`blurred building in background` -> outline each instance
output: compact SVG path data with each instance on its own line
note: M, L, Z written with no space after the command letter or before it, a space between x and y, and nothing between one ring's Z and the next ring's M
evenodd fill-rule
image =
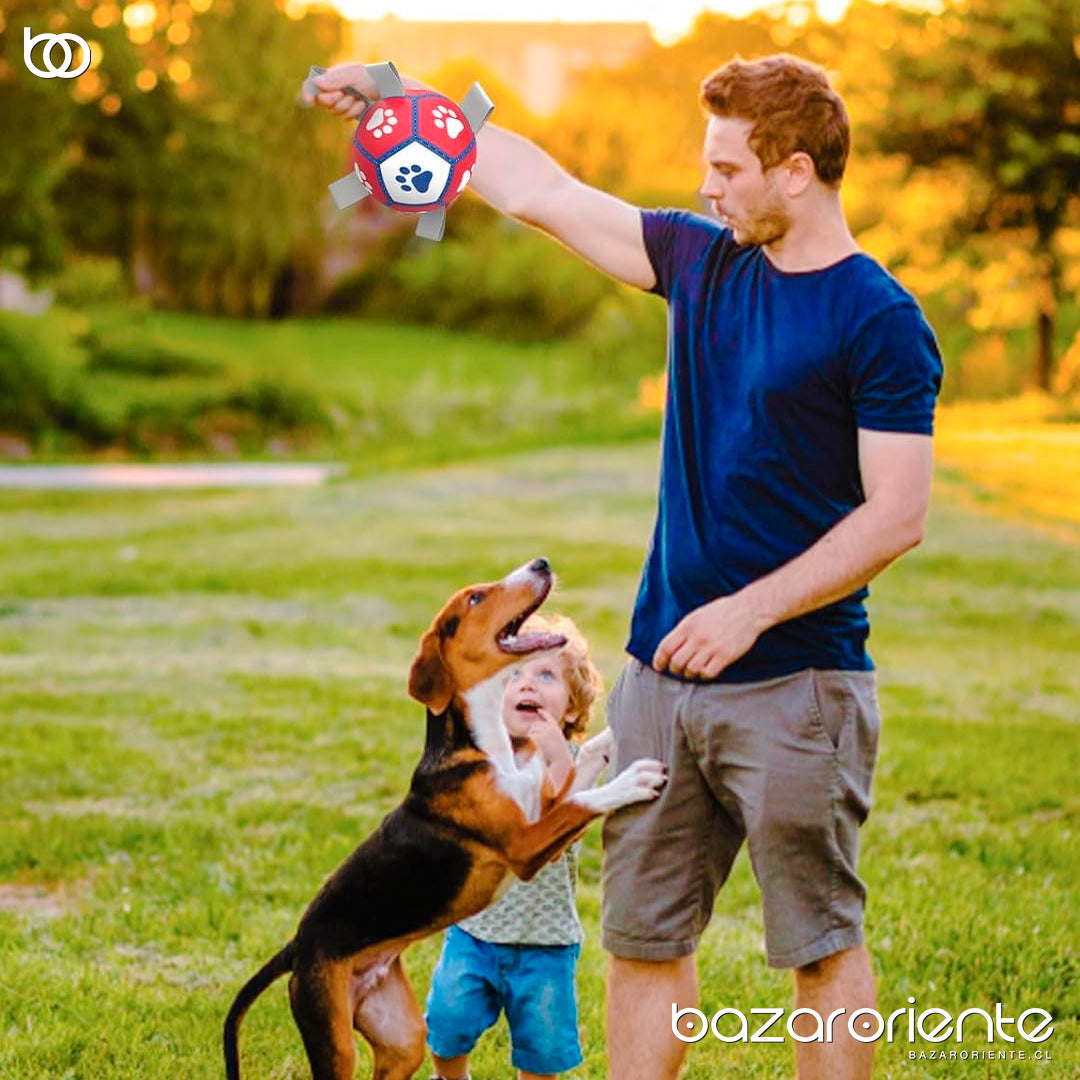
M572 87L575 75L590 68L619 68L633 59L651 43L650 29L646 22L606 22L600 23L518 22L408 21L389 15L377 20L357 20L350 23L344 35L344 55L364 60L391 59L401 71L422 75L434 72L447 63L462 59L477 59L515 89L524 105L539 117L552 115Z

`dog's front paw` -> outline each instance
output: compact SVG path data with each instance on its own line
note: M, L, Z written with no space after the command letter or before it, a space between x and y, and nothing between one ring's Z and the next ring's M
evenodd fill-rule
M572 801L584 806L596 813L606 813L634 803L651 801L658 796L667 779L666 767L660 762L650 759L637 759L614 779L597 788L576 793L571 797Z
M620 788L619 794L623 796L626 803L649 801L658 797L667 780L666 766L661 762L653 759L644 758L633 761L611 784Z

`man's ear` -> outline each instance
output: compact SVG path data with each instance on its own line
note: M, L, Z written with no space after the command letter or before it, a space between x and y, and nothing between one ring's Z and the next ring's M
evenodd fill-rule
M795 151L789 158L785 166L787 179L787 192L790 197L796 197L802 194L816 176L816 168L810 155L803 151Z
M453 685L443 659L440 634L432 628L421 639L419 651L413 661L409 674L408 692L413 698L426 705L433 714L440 715L445 712L453 695Z

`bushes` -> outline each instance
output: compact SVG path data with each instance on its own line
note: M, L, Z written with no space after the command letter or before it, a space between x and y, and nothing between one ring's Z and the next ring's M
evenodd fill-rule
M437 325L450 329L475 331L517 342L547 341L577 332L588 322L600 301L615 292L614 283L547 239L476 204L455 205L448 216L448 234L441 243L410 239L407 234L395 233L386 239L361 271L341 280L327 301L328 311L358 313L382 320Z
M362 270L341 280L326 303L330 312L360 314L383 321L438 325L447 329L466 330L517 343L552 342L560 338L579 338L585 345L599 375L638 375L663 369L666 316L663 302L637 290L620 286L543 236L474 203L455 204L448 219L453 230L441 244L412 239L406 230L387 236Z
M225 363L192 355L152 336L141 339L129 326L104 339L93 333L80 337L78 322L62 314L35 318L0 311L0 445L22 457L27 448L46 452L110 448L139 453L205 452L228 453L283 449L328 433L333 426L330 412L314 392L300 385L258 378L248 382L172 390L167 381L176 376L205 379L227 374ZM118 404L114 399L118 390L123 396Z
M1080 396L1080 331L1078 331L1069 347L1059 362L1054 378L1054 392L1062 396Z
M286 449L290 444L307 442L316 436L326 434L332 427L331 416L314 393L303 387L264 380L258 381L217 394L199 396L193 399L162 400L135 403L128 409L123 426L122 439L127 447L139 453L198 451L208 450L220 453L250 452L268 449Z
M36 447L53 438L96 447L106 445L116 435L107 419L92 403L77 369L71 366L79 358L69 335L56 323L0 311L0 432L21 438Z
M90 353L86 368L89 372L102 371L152 378L187 377L202 378L222 375L226 367L219 361L190 354L164 341L140 334L136 335L128 334L102 340L92 335L87 342Z
M61 271L50 282L57 302L71 309L79 310L90 306L123 301L129 295L120 259L81 255L69 257Z
M665 362L667 316L665 304L658 298L627 286L620 286L617 291L600 301L580 335L592 359L595 372L605 376L640 376L663 371Z

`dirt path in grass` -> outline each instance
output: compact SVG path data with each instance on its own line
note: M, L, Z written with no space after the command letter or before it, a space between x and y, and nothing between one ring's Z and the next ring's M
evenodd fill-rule
M311 487L323 484L331 477L344 472L344 466L332 463L248 463L213 462L207 463L157 464L33 465L0 466L0 489L41 490L187 489L206 488L294 487Z

